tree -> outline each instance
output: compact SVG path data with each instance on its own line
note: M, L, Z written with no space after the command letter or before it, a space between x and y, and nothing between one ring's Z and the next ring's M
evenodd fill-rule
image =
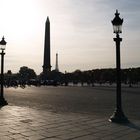
M36 74L34 70L29 68L25 66L21 66L23 67L20 67L19 74L20 80L25 81L27 81L31 79L35 79L36 78Z

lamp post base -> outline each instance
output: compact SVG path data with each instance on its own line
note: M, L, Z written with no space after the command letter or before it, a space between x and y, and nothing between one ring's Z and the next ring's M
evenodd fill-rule
M0 97L0 106L4 106L9 104L8 103L5 99Z
M125 115L124 114L122 110L120 110L116 109L113 114L110 118L109 121L111 122L120 123L124 124L125 122L125 124L128 123L129 123L129 121Z

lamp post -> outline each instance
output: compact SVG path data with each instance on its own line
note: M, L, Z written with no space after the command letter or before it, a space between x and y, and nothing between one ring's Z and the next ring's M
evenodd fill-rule
M115 17L112 21L114 33L116 34L116 38L114 38L114 40L116 44L116 78L117 76L116 83L117 84L116 91L116 108L113 114L110 118L109 121L119 123L127 123L129 122L127 118L125 116L122 109L121 93L121 69L120 64L121 66L120 59L120 43L122 40L123 39L119 37L119 34L122 33L122 28L123 18L122 20L119 16L118 10L116 10Z
M1 54L0 52L1 58L1 88L0 92L1 90L0 95L0 106L3 106L8 104L6 100L4 98L4 86L3 88L4 84L3 86L4 82L4 72L3 74L4 66L4 57L5 53L4 52L6 45L7 42L4 40L4 36L0 42L0 46Z
M132 80L131 76L132 77L131 73L131 71L132 73L131 68L129 68L129 87L132 87L131 80Z

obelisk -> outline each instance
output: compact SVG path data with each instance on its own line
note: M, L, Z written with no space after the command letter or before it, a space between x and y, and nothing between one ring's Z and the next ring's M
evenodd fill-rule
M59 72L58 61L58 53L56 53L56 60L55 71Z
M51 71L51 64L50 60L51 62L50 55L50 23L49 18L48 16L45 24L45 33L44 48L44 59L43 70L43 74L46 74Z

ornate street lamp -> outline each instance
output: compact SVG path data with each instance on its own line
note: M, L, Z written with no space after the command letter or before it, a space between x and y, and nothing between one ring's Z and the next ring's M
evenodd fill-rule
M120 64L121 66L120 61L120 43L122 40L123 39L119 37L119 34L122 33L122 28L123 18L122 20L119 16L118 10L116 10L115 17L112 21L114 33L116 34L116 38L114 38L114 40L116 43L116 77L117 77L116 82L117 86L116 89L116 108L113 114L110 118L109 121L119 123L127 123L129 122L125 115L124 114L122 108L121 93L121 69Z
M3 71L4 67L4 57L5 53L4 52L6 45L7 42L4 40L4 36L0 42L0 46L1 54L0 52L1 56L1 88L0 92L1 90L0 97L0 106L3 106L8 104L6 100L4 98L4 87L3 89L4 83L4 75Z

